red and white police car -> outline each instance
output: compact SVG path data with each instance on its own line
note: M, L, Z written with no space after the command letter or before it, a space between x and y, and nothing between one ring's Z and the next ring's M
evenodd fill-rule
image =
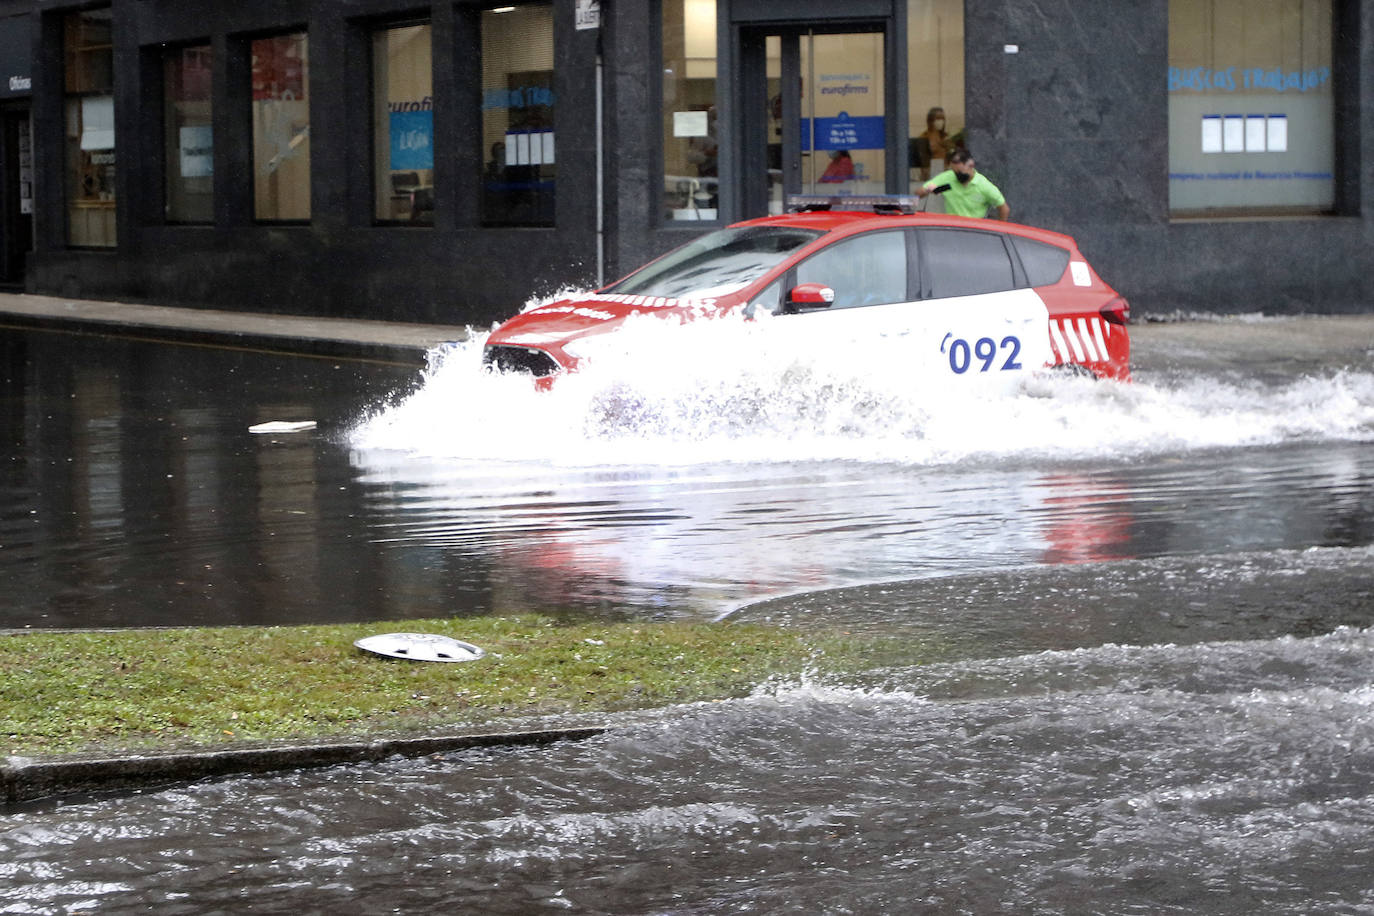
M923 376L943 376L949 381L996 377L1005 381L1047 368L1119 380L1129 380L1129 304L1094 272L1070 236L1012 223L915 212L915 198L882 196L865 198L801 197L788 200L795 212L742 222L695 239L599 291L548 303L514 317L494 329L485 344L484 364L495 371L531 373L544 388L560 374L574 371L606 345L606 338L636 316L652 315L684 322L727 317L768 320L779 346L793 346L795 341L884 340L886 358L896 358Z

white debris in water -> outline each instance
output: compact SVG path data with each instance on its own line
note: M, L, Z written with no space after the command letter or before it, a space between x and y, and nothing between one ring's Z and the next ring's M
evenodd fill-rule
M301 432L316 429L317 421L309 421L271 421L257 424L249 427L249 432L255 434L280 434Z

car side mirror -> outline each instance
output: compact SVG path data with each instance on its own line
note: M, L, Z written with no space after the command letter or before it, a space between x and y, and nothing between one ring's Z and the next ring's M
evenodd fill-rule
M833 289L821 283L803 283L793 288L787 295L784 311L788 313L795 313L829 308L834 300L835 294Z

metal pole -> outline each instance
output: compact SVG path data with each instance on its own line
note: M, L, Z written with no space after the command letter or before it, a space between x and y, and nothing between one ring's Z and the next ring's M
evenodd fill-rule
M597 269L596 284L598 289L605 285L605 249L604 226L605 221L604 174L603 97L603 55L598 51L596 58L595 76L596 162L596 178L595 182L596 208Z

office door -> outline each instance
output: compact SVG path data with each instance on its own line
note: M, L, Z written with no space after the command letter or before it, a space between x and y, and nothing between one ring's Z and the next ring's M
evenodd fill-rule
M782 213L787 194L869 194L887 191L891 132L887 37L881 22L868 26L760 26L741 31L741 159L745 217Z

